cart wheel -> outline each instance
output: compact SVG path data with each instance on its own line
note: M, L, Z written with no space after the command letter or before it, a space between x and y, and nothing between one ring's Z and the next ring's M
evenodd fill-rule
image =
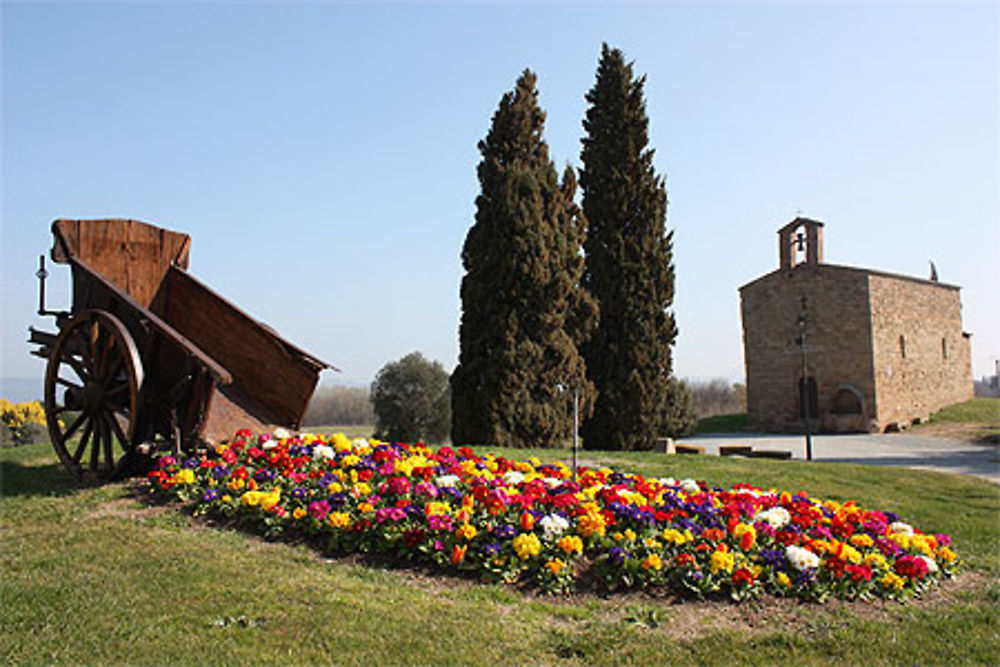
M45 379L45 405L49 434L56 452L67 469L79 479L109 480L117 475L126 454L133 453L138 395L143 379L142 364L134 341L121 321L105 311L91 310L77 315L63 328L51 351Z

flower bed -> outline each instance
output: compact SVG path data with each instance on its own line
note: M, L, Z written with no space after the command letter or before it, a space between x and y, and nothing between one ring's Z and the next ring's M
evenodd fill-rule
M692 480L652 479L613 470L580 468L576 483L566 465L474 455L471 450L348 439L340 434L330 437L280 434L255 436L240 430L232 442L218 447L212 457L180 461L164 455L149 476L156 493L191 503L195 513L241 520L271 535L304 535L322 539L334 553L369 553L471 573L488 580L532 583L549 592L569 592L581 581L611 589L663 586L700 595L727 595L739 600L762 593L818 600L826 598L907 597L952 572L957 559L947 535L925 535L895 515L791 493L739 485L725 490Z

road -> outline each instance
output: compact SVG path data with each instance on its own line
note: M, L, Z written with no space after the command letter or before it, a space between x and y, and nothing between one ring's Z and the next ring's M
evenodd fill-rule
M901 433L891 434L873 434L814 435L812 439L813 460L820 461L909 467L975 476L1000 485L1000 446ZM719 444L750 445L756 450L790 450L795 459L806 460L805 436L801 435L706 434L679 439L678 444L691 444L703 446L707 454L718 454Z

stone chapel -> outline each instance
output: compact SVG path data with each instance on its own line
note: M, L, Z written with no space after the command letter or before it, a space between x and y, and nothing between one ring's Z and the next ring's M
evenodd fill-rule
M740 287L746 375L748 426L763 431L803 431L806 414L814 432L876 432L901 429L924 420L942 407L973 398L970 335L962 330L960 287L938 282L865 269L823 263L823 222L799 217L778 230L780 268Z

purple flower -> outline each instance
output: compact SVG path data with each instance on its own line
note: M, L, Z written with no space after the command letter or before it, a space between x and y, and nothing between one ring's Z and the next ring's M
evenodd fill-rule
M219 493L215 488L207 489L203 495L203 502L210 502L215 500L219 497Z
M619 547L614 547L609 551L608 560L615 565L622 566L628 559L628 552Z

